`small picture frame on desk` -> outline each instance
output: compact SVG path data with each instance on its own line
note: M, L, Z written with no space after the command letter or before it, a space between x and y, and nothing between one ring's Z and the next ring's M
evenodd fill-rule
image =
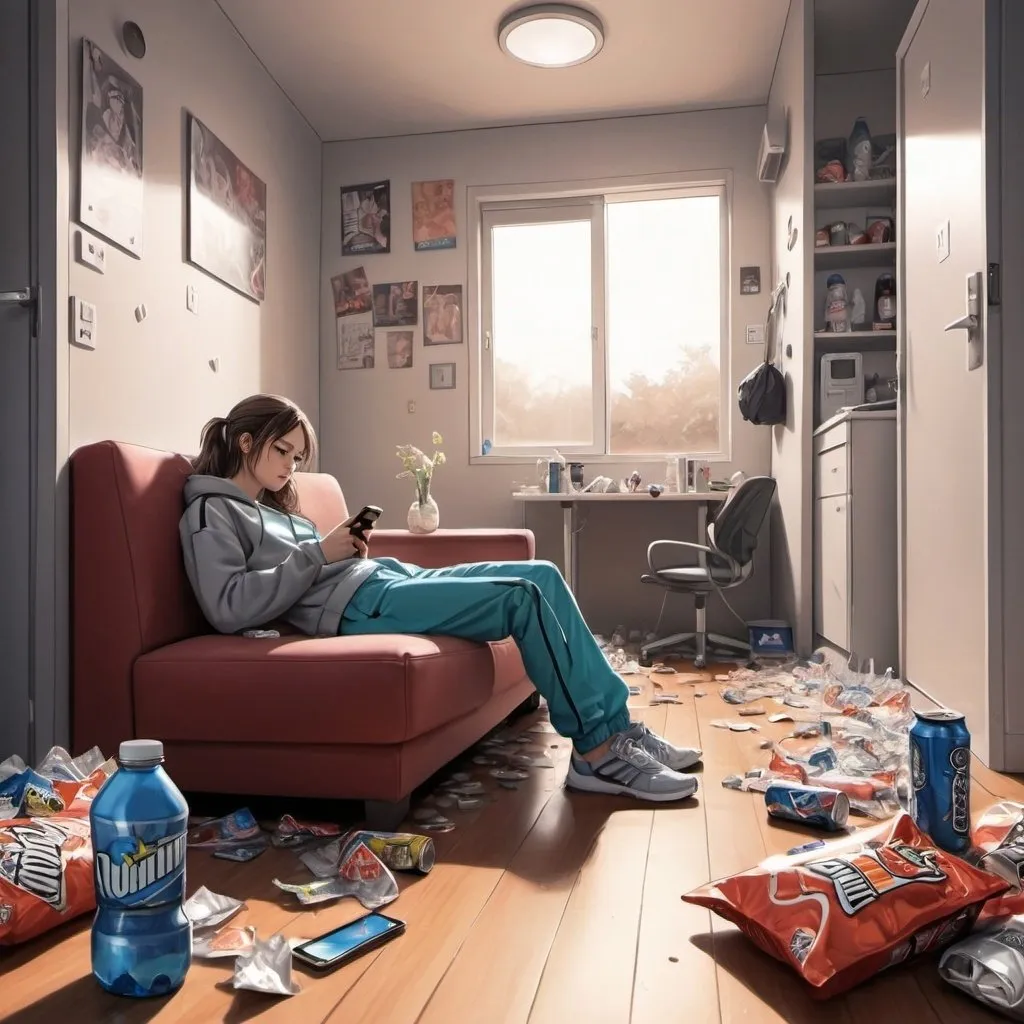
M429 364L429 389L434 390L448 390L456 388L456 364L453 362Z

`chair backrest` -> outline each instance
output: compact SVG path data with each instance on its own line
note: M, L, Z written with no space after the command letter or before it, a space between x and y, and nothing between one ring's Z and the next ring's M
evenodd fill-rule
M192 469L188 460L179 454L105 440L76 449L71 458L71 533L72 717L75 750L98 743L107 755L114 753L120 740L134 737L131 671L136 658L144 653L185 638L211 632L197 604L184 570L178 527L183 508L183 486ZM295 478L303 511L323 531L336 525L346 517L344 497L336 480L325 474L301 473Z
M739 485L734 492L720 509L709 527L709 533L713 546L743 567L751 562L757 546L758 536L771 505L776 489L776 482L773 478L760 476L749 478Z

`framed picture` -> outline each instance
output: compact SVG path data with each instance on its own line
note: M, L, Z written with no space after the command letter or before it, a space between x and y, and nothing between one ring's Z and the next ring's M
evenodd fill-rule
M188 228L187 260L257 302L265 299L267 186L194 115L188 115L189 147Z
M435 390L456 389L456 365L453 361L448 363L437 363L429 365L429 388Z
M91 41L83 38L82 124L79 199L79 222L139 258L142 254L143 208L143 90L138 82Z
M415 251L451 249L456 247L456 229L454 203L454 179L412 182L413 238Z
M418 316L418 281L406 281L373 285L373 310L375 327L413 326L417 324Z
M375 335L372 323L369 319L360 322L340 317L336 321L338 352L338 370L375 368Z
M387 352L388 366L392 369L409 368L413 366L413 331L387 331Z
M755 295L760 293L761 287L761 272L759 266L740 267L741 283L741 294L748 295Z
M438 285L423 287L423 334L424 344L428 346L463 343L462 297L463 293L462 285Z
M372 308L372 292L363 266L331 278L336 318L371 312Z
M374 183L341 187L342 224L342 256L390 253L390 181L382 181Z

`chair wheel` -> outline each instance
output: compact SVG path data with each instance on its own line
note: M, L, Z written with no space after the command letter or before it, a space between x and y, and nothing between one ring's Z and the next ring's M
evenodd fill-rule
M652 667L653 661L649 654L645 654L642 650L638 659L639 666L647 668Z
M698 669L702 669L706 667L706 662L705 658L701 657L694 657L694 666Z

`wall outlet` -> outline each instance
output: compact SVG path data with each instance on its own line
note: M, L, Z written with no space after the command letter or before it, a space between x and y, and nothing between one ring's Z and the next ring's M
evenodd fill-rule
M936 244L937 260L940 264L950 257L950 222L947 220L936 228Z
M85 232L78 231L78 259L80 263L91 267L101 274L105 273L106 259L106 253L105 246L100 242L88 236Z
M196 287L193 285L188 285L186 291L186 306L187 310L195 315L198 315L198 296Z
M411 400L407 404L407 412L410 414L414 414L416 411L416 405L415 401Z
M72 296L72 339L72 343L80 347L95 350L97 342L97 314L95 305Z

